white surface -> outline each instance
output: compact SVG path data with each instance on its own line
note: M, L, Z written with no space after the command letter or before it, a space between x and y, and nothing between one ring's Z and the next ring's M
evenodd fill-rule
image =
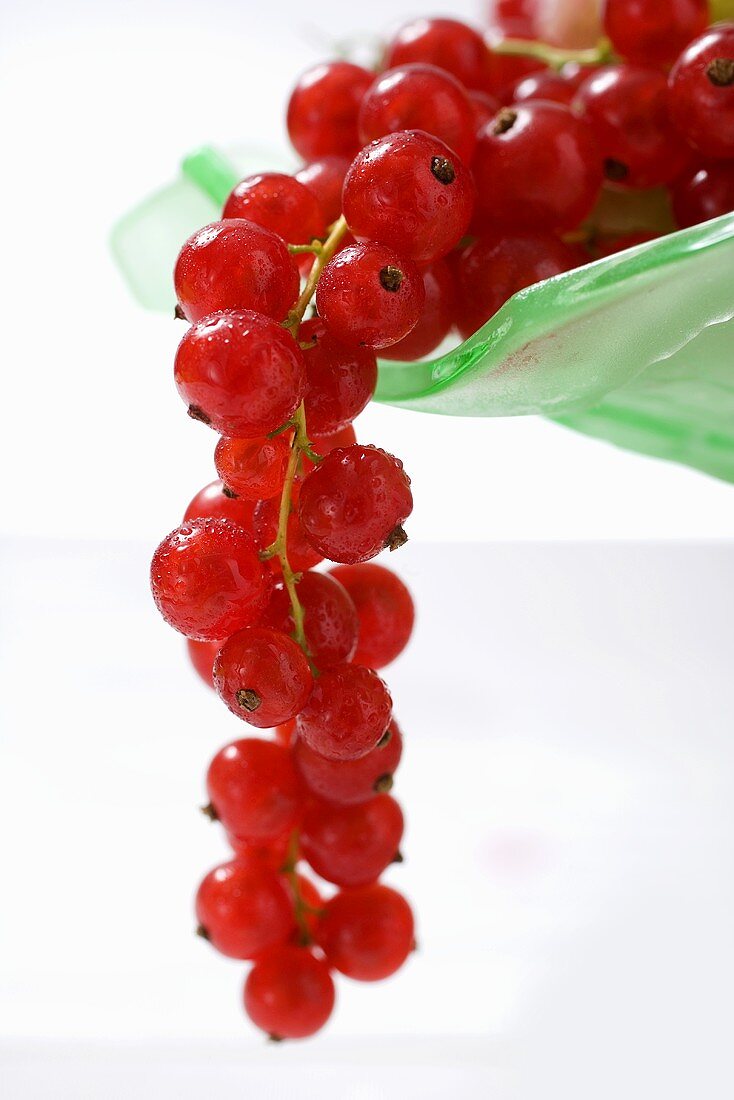
M393 560L414 590L420 617L414 645L386 674L409 745L395 790L407 813L406 863L389 871L389 879L410 896L418 911L420 952L390 984L341 983L334 1023L317 1043L266 1052L243 1020L238 999L244 966L219 958L192 934L191 896L199 877L226 852L218 831L197 813L206 762L219 745L245 730L188 670L180 639L155 617L146 589L148 548L135 544L12 541L3 553L0 658L3 753L0 819L4 905L0 908L0 1033L6 1041L1 1057L13 1097L187 1097L209 1076L229 1095L283 1096L318 1095L353 1098L506 1095L607 1097L686 1096L691 1071L706 1097L730 1094L734 1078L722 1060L732 979L732 780L734 559L728 545L504 545L451 548L410 544ZM372 1063L397 1067L393 1074L367 1072ZM537 1075L558 1089L537 1093ZM711 1072L722 1091L702 1089ZM618 1091L629 1079L646 1086Z
M285 141L283 118L288 91L298 71L330 52L329 41L368 30L373 36L408 15L426 13L424 4L374 0L364 12L338 0L266 4L233 0L129 0L125 4L84 0L29 4L23 0L3 0L0 16L0 95L4 103L3 136L7 165L0 177L0 208L4 212L0 296L3 303L3 427L0 451L4 469L18 472L5 488L0 532L154 540L172 527L192 493L212 477L213 433L189 421L172 385L172 357L182 329L170 319L141 313L128 296L107 252L111 224L146 195L176 176L182 155L206 141L280 148ZM734 536L731 489L699 474L619 451L538 420L451 420L374 407L359 422L360 437L399 453L414 481L417 505L411 531L415 539L443 539ZM470 15L481 7L477 0L453 0L448 7L456 15Z

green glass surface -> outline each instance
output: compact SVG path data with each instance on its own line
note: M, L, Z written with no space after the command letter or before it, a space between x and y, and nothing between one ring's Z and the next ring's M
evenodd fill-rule
M671 234L528 288L513 297L477 334L431 361L411 363L381 362L376 400L414 410L456 416L490 417L541 414L566 426L626 448L684 464L734 482L734 213L689 229ZM222 199L243 172L255 170L254 156L231 158L208 148L186 159L181 179L143 204L119 223L113 234L113 251L134 295L147 308L172 310L171 269L182 239L218 214ZM272 156L257 162L272 164Z

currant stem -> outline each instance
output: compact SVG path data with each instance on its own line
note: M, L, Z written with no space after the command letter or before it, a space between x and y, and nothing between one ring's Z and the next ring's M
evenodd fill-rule
M328 235L317 254L303 290L295 306L289 313L284 324L295 335L307 308L315 292L322 270L333 256L340 242L347 231L347 224L343 214L332 226Z
M299 854L299 839L298 830L294 830L290 838L285 863L280 871L287 879L293 895L295 917L299 932L299 940L303 946L309 945L312 941L311 933L306 919L307 914L317 913L304 899L301 891L296 868Z
M317 239L308 244L301 244L297 245L293 244L288 244L288 250L290 254L295 255L305 254L309 253L320 254L323 248L323 243Z
M304 611L297 593L298 576L290 566L287 550L287 529L291 508L293 484L302 454L312 461L318 461L319 457L311 448L306 425L305 407L302 401L293 418L294 434L280 503L277 534L274 543L261 555L265 560L277 556L281 566L284 585L290 600L294 625L294 639L309 657L309 652L304 627ZM296 340L299 326L314 294L322 271L334 254L347 230L346 221L342 215L331 228L328 237L320 246L303 290L298 300L284 322L284 327L288 328Z
M584 66L590 66L609 63L614 57L611 42L603 37L594 48L581 50L570 50L557 48L546 43L530 40L507 38L492 44L491 48L493 53L509 56L530 57L542 62L550 68L558 70L568 63L574 63Z

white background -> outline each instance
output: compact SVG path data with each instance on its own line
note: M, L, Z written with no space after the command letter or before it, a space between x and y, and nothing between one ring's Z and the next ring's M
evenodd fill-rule
M179 641L154 615L146 589L146 560L198 487L212 478L213 435L189 421L172 385L172 355L182 329L167 318L142 313L129 298L107 252L108 231L121 214L175 175L181 154L204 142L284 147L283 108L294 74L326 51L311 43L384 27L423 8L374 0L365 14L342 2L38 2L1 1L0 50L4 156L1 201L3 547L0 661L3 753L0 825L3 836L0 984L1 1065L10 1098L247 1096L504 1097L509 1071L520 1089L533 1069L541 1078L523 1096L731 1096L720 1058L727 990L731 988L732 562L730 544L443 547L428 543L528 539L724 539L734 534L731 488L699 474L624 453L537 420L455 421L374 407L361 420L360 435L402 455L414 480L416 507L400 566L418 598L420 622L415 645L388 674L410 745L399 788L410 822L407 863L390 874L419 908L422 953L391 986L343 986L333 1029L322 1041L272 1054L244 1026L238 1004L241 973L190 936L190 895L197 878L225 849L195 810L207 757L241 728L187 671ZM471 3L451 3L454 13L471 14Z

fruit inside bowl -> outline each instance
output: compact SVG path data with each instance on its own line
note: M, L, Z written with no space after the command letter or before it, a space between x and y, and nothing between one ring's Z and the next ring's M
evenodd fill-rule
M438 357L418 362L381 361L376 400L416 410L455 416L507 416L539 414L622 447L685 464L734 482L734 212L682 231L673 232L535 284L515 294L477 333ZM173 312L174 302L170 274L181 241L195 227L213 219L235 182L253 166L253 155L235 151L224 154L208 146L184 159L181 178L120 220L113 233L114 255L135 297L145 308ZM614 228L623 236L625 211L607 210ZM643 209L647 225L660 215L655 202Z

